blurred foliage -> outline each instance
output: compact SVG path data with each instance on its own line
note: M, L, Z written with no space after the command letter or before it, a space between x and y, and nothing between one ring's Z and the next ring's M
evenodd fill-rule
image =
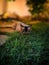
M49 65L49 26L48 26L44 23L39 23L41 24L32 25L32 31L31 32L27 34L26 32L26 34L22 33L15 33L17 32L13 33L12 32L12 36L11 34L10 37L3 46L0 47L0 65L44 65L42 64L47 65Z
M32 13L30 14L42 12L43 10L43 4L48 0L27 0L27 4L29 8L29 11Z

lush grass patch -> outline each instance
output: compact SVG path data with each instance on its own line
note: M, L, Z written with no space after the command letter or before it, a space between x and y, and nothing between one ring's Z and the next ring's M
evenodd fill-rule
M12 33L12 35L10 35L10 37L3 46L0 47L0 64L2 65L6 64L4 65L44 65L42 64L47 65L49 65L49 27L44 23L39 23L41 24L32 25L32 31L28 34L18 33L14 32L16 33Z

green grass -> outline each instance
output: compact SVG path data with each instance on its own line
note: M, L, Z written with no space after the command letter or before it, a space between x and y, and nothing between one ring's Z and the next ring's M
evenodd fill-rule
M48 26L44 23L39 23L41 24L36 24L32 25L32 31L30 33L26 34L22 33L18 33L16 32L9 35L10 37L3 46L0 47L0 64L2 65L6 64L4 65L44 65L42 64L47 65L49 65L49 26Z

